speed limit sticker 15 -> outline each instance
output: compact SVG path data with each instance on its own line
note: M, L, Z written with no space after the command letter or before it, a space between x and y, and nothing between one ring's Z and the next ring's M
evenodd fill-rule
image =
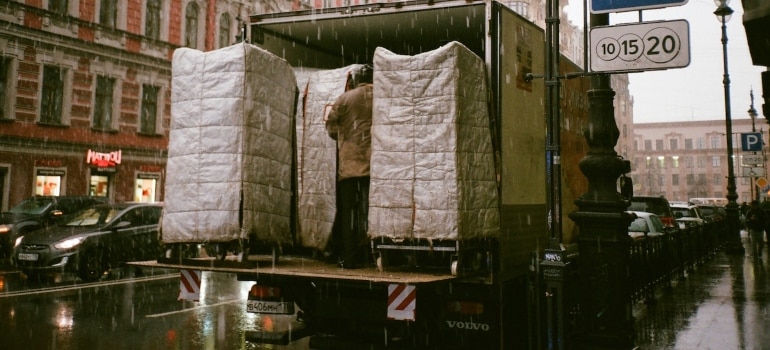
M591 28L590 35L591 59L590 65L593 72L614 72L655 70L687 67L690 62L689 35L689 23L685 20L676 20L672 21L660 21L597 27Z

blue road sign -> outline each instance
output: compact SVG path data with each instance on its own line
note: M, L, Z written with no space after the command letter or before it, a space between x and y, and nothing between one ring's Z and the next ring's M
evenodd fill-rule
M621 12L669 7L674 6L678 6L686 4L689 0L591 0L590 9L591 13L602 13Z
M750 133L741 133L741 143L742 151L755 152L762 151L763 142L762 139L762 133L756 132Z

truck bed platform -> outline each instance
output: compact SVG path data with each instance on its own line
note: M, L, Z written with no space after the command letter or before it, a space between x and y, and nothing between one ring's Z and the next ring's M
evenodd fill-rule
M333 264L308 257L300 256L282 256L275 264L269 256L263 259L251 260L247 262L237 262L234 256L223 260L218 260L214 258L191 258L180 260L162 258L157 260L129 262L128 265L147 268L188 269L237 274L244 277L301 277L313 279L360 281L387 284L391 283L412 284L432 283L459 279L444 270L439 271L419 269L420 270L392 268L382 272L373 266L354 269L342 269Z

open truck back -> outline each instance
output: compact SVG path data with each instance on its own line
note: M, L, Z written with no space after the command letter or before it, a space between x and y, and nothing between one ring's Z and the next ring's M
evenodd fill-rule
M290 318L290 326L275 330L262 327L248 335L251 341L283 344L309 335L311 348L415 348L522 349L533 343L535 321L529 277L532 258L540 253L548 240L546 223L544 86L540 80L525 80L526 73L542 73L545 40L543 30L496 1L409 1L251 16L251 43L287 61L299 77L309 72L338 69L355 64L370 64L378 47L403 55L415 55L434 50L451 42L459 42L482 59L488 87L487 99L499 214L499 234L470 242L433 240L371 240L372 256L378 264L348 271L326 261L318 250L303 249L299 244L274 247L268 257L256 255L257 247L240 259L186 258L180 254L134 265L235 273L239 280L256 282L249 295L249 310L271 317ZM580 180L565 181L564 201L568 206L583 189ZM576 164L585 152L577 143L562 153L562 161ZM579 140L578 121L563 136L566 142ZM298 241L295 202L293 236Z

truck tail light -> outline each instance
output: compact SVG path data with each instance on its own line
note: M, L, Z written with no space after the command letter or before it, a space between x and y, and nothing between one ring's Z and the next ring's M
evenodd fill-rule
M452 301L447 303L447 311L450 313L464 315L480 315L484 313L484 304L479 302L463 301Z
M281 292L280 287L268 286L255 284L250 288L249 296L256 299L273 299L281 297Z

